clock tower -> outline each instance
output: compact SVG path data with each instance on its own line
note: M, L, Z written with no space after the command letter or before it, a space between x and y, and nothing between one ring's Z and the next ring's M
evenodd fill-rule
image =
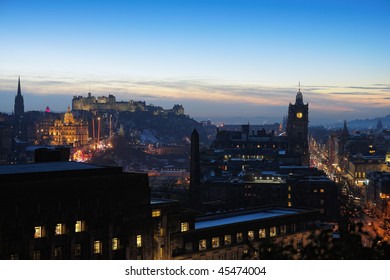
M288 137L288 152L293 155L301 155L301 164L304 165L309 166L310 164L309 146L308 139L308 103L304 104L303 100L303 96L299 88L298 92L297 92L295 104L289 104L288 117L287 122L286 133Z

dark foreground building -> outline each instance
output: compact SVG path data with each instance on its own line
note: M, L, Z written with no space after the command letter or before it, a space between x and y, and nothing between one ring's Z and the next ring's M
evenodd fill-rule
M0 259L153 259L152 240L152 224L148 178L146 174L123 173L121 167L106 167L74 162L64 161L14 165L0 165L1 194L0 199Z

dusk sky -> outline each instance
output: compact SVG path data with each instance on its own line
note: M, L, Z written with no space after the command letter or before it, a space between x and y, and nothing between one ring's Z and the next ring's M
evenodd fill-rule
M309 102L309 116L311 124L324 124L344 120L385 116L390 113L390 0L326 0L289 1L281 0L203 0L77 1L28 1L0 0L0 112L12 112L18 77L20 74L25 106L25 110L43 110L48 106L54 111L65 111L74 95L86 96L89 90L96 96L114 94L118 101L141 100L170 109L175 104L183 104L186 114L198 120L224 121L230 123L247 123L280 122L287 113L288 103L293 102L300 82L305 103Z

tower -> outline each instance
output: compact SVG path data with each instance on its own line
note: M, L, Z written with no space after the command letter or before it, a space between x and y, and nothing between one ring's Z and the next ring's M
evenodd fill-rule
M22 116L24 113L24 102L23 97L21 94L20 77L19 75L18 80L18 87L17 94L15 98L14 109L14 115L18 116Z
M300 87L296 95L296 99L295 104L289 104L286 131L288 138L288 146L290 154L299 155L301 156L301 164L304 165L309 166L310 164L309 145L308 140L308 125L309 121L308 116L308 103L304 104L303 100L303 96L301 92Z
M196 129L194 129L191 135L191 149L190 158L190 187L192 188L195 186L200 184L200 165L199 144L199 135Z

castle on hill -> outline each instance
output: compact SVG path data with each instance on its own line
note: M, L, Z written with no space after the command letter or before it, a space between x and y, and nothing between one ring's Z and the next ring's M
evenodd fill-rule
M155 115L166 115L171 114L180 115L184 115L184 109L182 105L175 104L172 109L166 110L159 106L149 105L146 104L145 101L135 101L131 100L127 102L125 101L117 101L114 95L105 96L93 97L89 92L87 97L78 96L74 96L72 100L72 111L105 111L112 110L122 112L151 112Z

